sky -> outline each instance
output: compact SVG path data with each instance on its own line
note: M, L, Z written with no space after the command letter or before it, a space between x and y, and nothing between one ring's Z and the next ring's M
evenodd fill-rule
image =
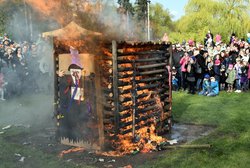
M151 3L159 3L163 5L165 9L168 9L173 16L173 20L177 20L182 17L185 13L184 8L188 1L189 0L151 0Z
M187 4L188 0L150 0L151 2L151 4L159 3L162 4L165 9L168 9L173 16L172 20L177 20L183 16L185 14L184 9L185 5ZM133 3L136 1L134 0L129 1Z

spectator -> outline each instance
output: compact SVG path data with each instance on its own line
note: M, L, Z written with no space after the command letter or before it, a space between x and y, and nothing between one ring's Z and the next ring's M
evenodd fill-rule
M233 69L233 64L229 64L229 66L226 72L227 79L226 80L227 85L228 83L228 88L227 92L233 92L233 87L235 80L236 76L236 72L234 68Z
M195 62L193 58L189 58L188 64L186 65L187 67L186 66L187 72L187 79L189 87L189 89L188 93L191 94L195 94Z
M220 70L220 90L225 90L226 82L226 77L227 79L226 74L226 70L225 65L222 64Z
M187 52L184 52L184 56L182 57L180 61L181 69L181 81L182 79L181 83L184 91L186 90L187 86L187 71L186 67L188 66L186 66L189 60L189 56Z
M220 54L216 54L218 55L215 55L214 64L213 68L214 72L214 76L217 81L220 82L220 69L221 65Z
M201 91L197 94L202 95L206 96L209 92L210 88L210 80L209 82L210 77L207 73L204 77L202 87L202 91Z
M210 80L211 81L210 84L210 89L208 94L207 95L207 96L212 97L213 96L217 96L219 93L219 86L218 81L216 81L214 77L211 77Z
M241 62L240 58L238 58L236 59L236 63L234 67L234 68L236 72L235 83L236 87L236 91L234 92L239 93L241 92L241 80L240 82L242 72L241 69Z
M172 77L172 84L173 88L172 86L173 90L174 91L178 91L179 90L178 81L178 80L174 74Z
M177 76L179 86L183 88L183 86L181 84L182 79L181 78L181 68L180 61L182 57L184 54L183 50L182 49L180 44L177 44L176 47L176 49L173 53L173 66L176 68L177 72L176 78Z
M247 62L243 61L241 63L241 74L240 79L241 87L241 91L247 91L248 89L248 85L247 87L248 83L248 67Z
M197 80L196 84L196 88L198 92L199 91L201 90L201 86L203 78L203 74L207 73L208 71L207 67L205 63L205 61L208 55L208 52L205 50L201 50L199 54L196 57L196 82Z

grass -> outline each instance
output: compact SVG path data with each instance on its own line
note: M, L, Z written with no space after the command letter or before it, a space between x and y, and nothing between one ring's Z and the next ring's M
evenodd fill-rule
M234 167L243 168L249 167L250 163L250 109L250 92L238 94L221 92L218 97L206 97L195 95L188 95L183 92L177 92L173 94L173 110L174 120L181 123L191 123L198 124L213 125L217 127L212 133L207 136L192 142L194 144L212 144L212 149L181 149L171 150L160 157L157 161L150 162L140 167L147 168L163 168L167 167L169 168L173 167L184 168L215 168L236 168Z
M250 92L238 94L234 93L228 93L222 92L218 97L206 97L195 95L189 95L183 92L175 92L173 95L173 110L174 120L181 123L190 123L216 126L216 130L208 135L191 143L196 144L211 144L213 148L207 149L180 149L170 150L162 155L155 161L148 161L140 167L147 168L195 168L243 168L249 167L250 163L250 102ZM58 158L56 154L47 153L31 145L24 145L10 141L6 138L17 136L20 134L30 134L29 130L17 127L12 127L0 136L0 168L17 168L21 167L28 168L73 168L88 167L83 163L79 164L72 162L68 162L62 159ZM35 101L31 104L42 110L34 112L32 108L28 108L30 102L23 99L14 106L12 102L3 102L8 107L7 111L0 103L0 129L5 126L10 122L16 123L21 121L26 124L30 121L29 117L39 119L30 125L32 129L34 125L45 125L41 118L45 118L47 123L54 122L46 116L52 116L52 114L45 114L44 111L48 111L53 111L51 106L48 102L52 102L50 97L43 97L32 97ZM19 158L14 155L18 153L26 157L24 162L18 162ZM41 101L47 101L47 107L40 107ZM22 104L22 111L17 111L20 109L19 104ZM21 113L23 117L19 118ZM1 118L6 118L2 121ZM11 114L13 116L7 116Z

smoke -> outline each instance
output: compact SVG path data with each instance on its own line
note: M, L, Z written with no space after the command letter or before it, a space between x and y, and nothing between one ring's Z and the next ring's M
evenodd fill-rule
M55 122L52 120L54 107L53 100L54 95L53 88L54 83L53 64L53 56L52 43L45 39L40 38L40 34L45 30L58 28L60 24L55 19L51 18L45 19L47 15L43 15L34 8L36 4L27 0L16 4L10 1L6 1L2 0L0 5L2 5L8 9L10 14L6 25L5 26L10 38L14 43L12 56L16 53L15 48L20 47L22 48L29 43L30 51L26 53L22 62L25 65L20 65L14 61L7 65L7 61L0 60L0 67L1 71L4 75L4 79L8 83L5 87L4 97L6 101L0 100L0 126L3 126L7 124L16 125L22 124L42 128L53 125ZM48 3L41 7L44 12L48 12L55 3L52 2L51 5L47 6Z
M54 85L53 62L53 44L45 39L41 39L41 34L46 31L54 30L63 27L73 20L82 26L90 30L101 32L105 36L107 40L130 40L136 38L135 34L131 33L135 29L135 25L127 14L118 11L116 6L108 0L107 2L78 0L79 1L57 0L24 0L20 2L18 9L17 6L12 10L10 22L7 25L7 31L13 40L19 43L20 42L27 41L35 43L37 48L36 52L32 56L32 52L30 52L28 70L24 69L29 74L22 77L18 74L14 74L11 72L6 73L5 76L9 83L8 83L7 87L16 89L12 90L14 97L10 96L6 101L0 103L0 109L1 113L0 125L9 123L12 124L24 123L47 126L49 123L53 123L52 119L53 115L54 92L53 89ZM0 5L5 5L11 1L0 0ZM24 88L20 85L20 79Z

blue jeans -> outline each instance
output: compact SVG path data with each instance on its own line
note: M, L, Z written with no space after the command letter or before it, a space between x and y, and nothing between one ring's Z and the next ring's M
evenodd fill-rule
M198 92L201 88L202 79L199 78L197 79L196 88Z
M235 81L236 81L235 85L236 83L236 90L241 90L241 86L240 79L236 79Z
M206 96L206 92L208 91L203 90L199 92L198 95L202 95Z
M217 96L217 94L213 92L210 92L210 93L206 95L210 97Z

